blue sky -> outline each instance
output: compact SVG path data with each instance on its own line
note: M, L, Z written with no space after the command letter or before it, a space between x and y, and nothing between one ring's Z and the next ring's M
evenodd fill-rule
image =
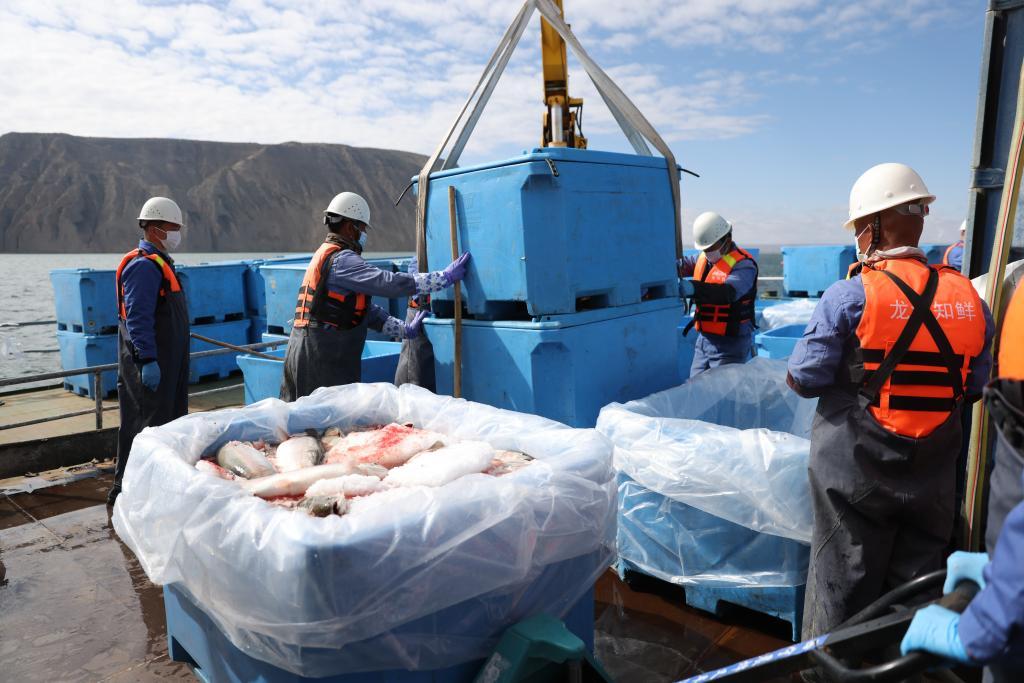
M938 242L951 240L966 210L985 5L982 0L616 0L565 0L567 18L588 50L659 129L682 164L704 176L683 181L684 224L704 210L718 210L735 223L738 239L751 244L845 241L841 228L850 186L861 172L877 162L902 161L916 167L937 196L924 239ZM206 4L128 0L3 0L0 6L0 131L42 131L114 137L169 137L262 142L327 142L429 153L451 121L520 3L516 0L236 0ZM463 157L464 163L502 158L534 146L539 135L540 99L539 36L535 18ZM585 130L594 149L629 150L581 69L573 69L569 88L585 98Z

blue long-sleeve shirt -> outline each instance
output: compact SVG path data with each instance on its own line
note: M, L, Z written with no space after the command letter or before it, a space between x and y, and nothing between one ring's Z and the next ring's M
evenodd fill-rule
M1024 502L1020 502L1006 517L991 561L984 570L985 588L976 595L960 618L958 630L961 641L970 657L980 663L988 663L1010 655L1016 659L1024 659Z
M122 272L121 278L126 316L125 321L130 341L140 362L146 362L157 359L157 351L155 327L155 313L163 277L162 269L151 260L146 258L136 258L127 264ZM140 240L138 248L149 254L157 254L173 266L173 260L146 240Z
M946 257L947 265L961 271L964 249L964 241L958 241L951 246Z
M850 279L836 282L826 290L814 311L801 339L797 343L788 363L789 374L803 390L819 390L833 386L836 382L843 359L845 345L848 339L855 334L862 317L866 298L862 279L860 275ZM982 306L985 323L985 342L982 352L971 361L966 394L973 397L980 396L989 376L992 367L991 344L995 331L995 325L987 305L982 300Z
M347 296L351 293L360 293L370 296L390 298L411 296L417 292L416 276L408 273L386 271L370 264L352 250L343 249L334 260L327 281L327 286L330 291ZM367 313L367 322L370 328L380 331L391 316L386 310L373 303Z

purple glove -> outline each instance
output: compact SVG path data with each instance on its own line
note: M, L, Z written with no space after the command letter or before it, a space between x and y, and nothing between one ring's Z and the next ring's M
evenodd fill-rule
M461 255L454 261L445 268L442 272L446 286L450 286L455 282L461 281L465 277L467 265L471 258L471 254L467 251Z
M428 311L419 311L412 321L405 324L404 330L406 339L415 339L421 334L424 318L428 315Z

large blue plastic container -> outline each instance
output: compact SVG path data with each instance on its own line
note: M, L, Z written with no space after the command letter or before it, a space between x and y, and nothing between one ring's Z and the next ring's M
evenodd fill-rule
M929 264L941 264L944 255L949 245L932 244L919 244L920 248L925 252Z
M302 263L274 263L261 265L259 269L265 285L266 331L273 334L290 334L299 288L302 282L309 259ZM407 298L386 299L374 296L373 303L389 311L389 313L404 320L404 314ZM368 263L395 273L393 259L370 259ZM369 329L367 339L379 341L392 341L391 337Z
M58 330L56 334L61 355L61 368L68 370L89 366L117 363L117 334L93 335ZM192 384L202 380L226 377L237 369L235 358L238 354L228 353L220 355L191 360L189 380ZM192 331L207 337L237 345L247 344L250 320L239 320L193 326ZM75 375L64 378L64 388L83 396L94 397L91 375ZM112 370L102 373L103 394L108 397L116 391L117 371ZM192 339L191 352L210 350L218 347Z
M283 359L287 349L283 347L271 351L263 351L268 355L280 357L282 361L275 361L250 355L242 355L237 358L237 365L243 370L244 382L245 404L250 404L266 398L278 398L283 377ZM402 343L383 341L367 341L362 354L361 370L362 374L361 381L365 383L394 381ZM264 335L264 341L268 341L272 335Z
M776 359L785 359L791 355L796 344L803 335L807 325L799 324L792 324L766 331L755 336L755 343L758 355Z
M846 277L849 267L856 261L856 251L852 244L847 246L841 245L819 246L782 246L784 288L789 296L805 296L816 297L821 295L831 284Z
M612 401L625 402L678 384L678 325L683 311L679 299L665 299L562 316L545 316L538 322L463 320L462 341L462 395L466 399L508 409L540 415L576 427L594 427L600 408ZM434 351L437 394L451 394L453 386L454 341L454 320L428 317L426 330Z
M620 509L627 503L631 514L618 516L619 571L644 571L630 561L629 557L642 557L645 564L669 576L695 576L720 569L724 562L737 571L751 576L778 572L780 567L807 567L809 560L809 547L796 541L755 531L733 523L647 489L620 472L618 497ZM683 584L688 605L716 613L720 602L729 602L786 620L791 624L793 640L799 639L805 585L791 586L772 586L746 585L703 578L693 584ZM694 542L679 543L683 535Z
M212 263L175 267L188 301L190 318L193 324L206 324L216 322L239 320L247 316L246 299L244 281L247 265L243 262Z
M53 289L58 330L72 332L92 334L108 334L117 332L118 322L114 270L74 269L55 269L50 271L50 277Z
M522 319L529 316L572 313L582 309L635 304L646 291L650 298L676 297L674 207L666 166L663 158L564 148L544 148L502 161L434 173L431 178L426 231L428 266L435 270L451 262L448 186L458 188L457 210L460 251L470 251L474 257L463 285L463 299L471 315L492 319ZM434 294L434 311L444 316L446 301L450 311L453 292L449 289Z
M302 677L253 658L232 644L207 614L173 584L164 587L164 602L167 621L168 651L171 660L189 664L198 678L205 683L314 683L471 683L488 660L476 660L434 671L411 671L400 669L345 674L323 678ZM592 651L594 642L594 597L591 588L563 618L567 628L585 643L588 650ZM462 605L456 605L441 613L422 618L409 625L410 632L429 633L448 622L458 623L460 609L469 609ZM495 646L500 636L499 632L495 637Z

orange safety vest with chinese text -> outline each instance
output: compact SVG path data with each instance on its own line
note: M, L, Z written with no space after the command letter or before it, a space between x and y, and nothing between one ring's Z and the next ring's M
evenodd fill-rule
M930 266L915 259L891 259L864 265L861 274L865 292L865 307L856 334L860 346L856 363L863 366L863 382L860 392L871 400L870 411L877 422L890 432L912 438L923 438L944 422L959 405L965 393L971 361L983 351L985 338L985 321L982 303L969 280L953 269L945 266Z
M347 329L358 327L364 318L371 298L361 293L346 295L330 291L327 287L328 275L335 255L343 249L335 243L325 242L318 249L308 266L298 293L293 327L299 328L322 325L328 327Z
M740 298L730 304L710 304L697 301L694 325L699 332L724 336L737 336L741 323L755 320L756 278L754 287L747 293L736 292ZM736 264L747 259L753 261L753 257L743 249L734 246L733 251L723 255L715 264L710 264L703 252L698 257L694 270L694 278L701 282L712 284L724 284Z

